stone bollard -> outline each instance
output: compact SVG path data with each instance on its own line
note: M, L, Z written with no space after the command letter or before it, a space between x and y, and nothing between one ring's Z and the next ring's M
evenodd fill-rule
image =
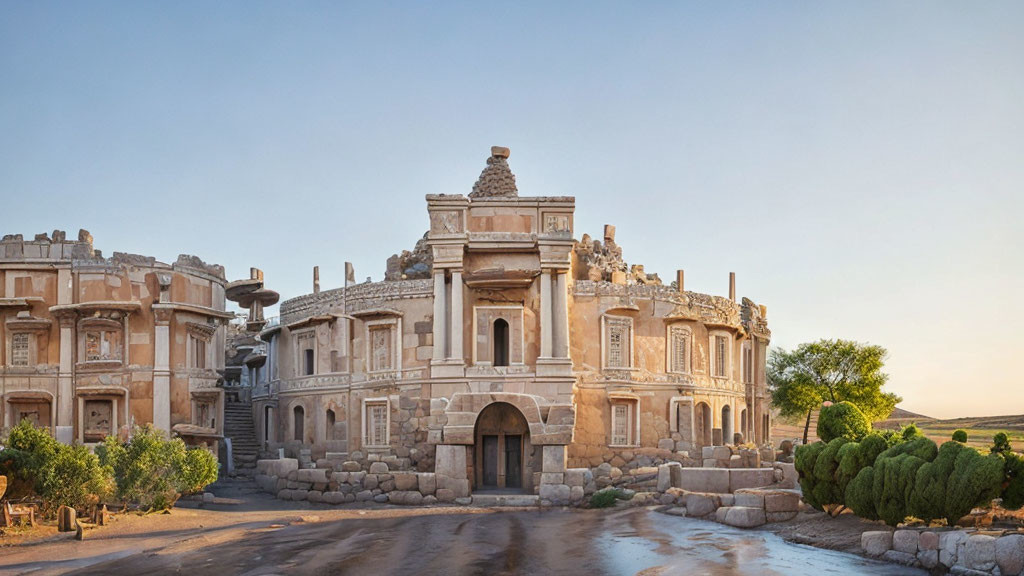
M76 530L77 518L76 509L66 506L59 507L57 512L58 522L58 532L70 532Z
M106 505L102 505L102 507L96 509L94 519L94 523L98 526L105 526L109 524L109 513Z

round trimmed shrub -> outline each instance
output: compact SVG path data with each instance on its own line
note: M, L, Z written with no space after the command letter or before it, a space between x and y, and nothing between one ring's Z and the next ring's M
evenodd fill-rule
M1004 508L1012 510L1017 510L1024 506L1024 459L1018 454L1011 452L1001 454L1005 461L1004 468L1004 475L1003 488L1001 496Z
M993 446L989 449L993 453L1003 453L1010 452L1012 448L1009 441L1008 435L1004 432L998 432L993 437Z
M850 402L846 401L823 407L820 412L817 427L817 434L823 441L828 442L837 438L844 437L858 442L871 432L871 425L869 420L857 406Z
M958 429L953 432L952 436L952 440L958 442L966 444L968 440L968 436L966 431L962 429Z

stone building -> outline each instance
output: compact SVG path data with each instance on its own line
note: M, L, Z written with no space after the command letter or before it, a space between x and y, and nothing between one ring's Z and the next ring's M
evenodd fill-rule
M0 240L0 388L0 423L7 429L26 418L48 428L60 441L93 444L129 425L150 423L169 432L174 428L184 437L213 446L222 433L223 405L218 372L223 371L224 325L233 315L225 311L225 278L222 266L210 265L193 256L182 255L172 264L159 263L155 258L116 252L108 259L93 247L92 236L83 229L76 240L68 240L64 231L36 235L31 241L11 234Z
M769 443L769 416L764 367L769 337L764 308L735 297L732 276L728 298L685 291L681 270L672 286L626 262L610 225L599 240L574 236L574 197L521 197L507 162L509 150L495 147L470 195L427 195L428 232L414 249L388 259L385 281L358 283L350 278L345 287L315 292L282 302L279 321L263 328L260 337L267 345L266 367L253 392L256 433L265 453L276 455L280 448L307 467L344 462L348 468L436 472L437 493L459 498L484 489L518 490L560 500L566 468L637 467L672 461L700 465L699 448L736 442Z

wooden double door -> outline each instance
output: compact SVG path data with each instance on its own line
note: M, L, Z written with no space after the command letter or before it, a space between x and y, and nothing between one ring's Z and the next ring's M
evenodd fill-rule
M483 488L523 488L523 436L515 434L507 435L482 435L482 447L481 484Z

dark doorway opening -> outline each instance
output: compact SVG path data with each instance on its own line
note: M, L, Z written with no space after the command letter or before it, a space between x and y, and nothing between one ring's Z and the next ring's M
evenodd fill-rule
M495 320L493 329L494 349L494 366L509 366L509 323L504 319L500 318Z

